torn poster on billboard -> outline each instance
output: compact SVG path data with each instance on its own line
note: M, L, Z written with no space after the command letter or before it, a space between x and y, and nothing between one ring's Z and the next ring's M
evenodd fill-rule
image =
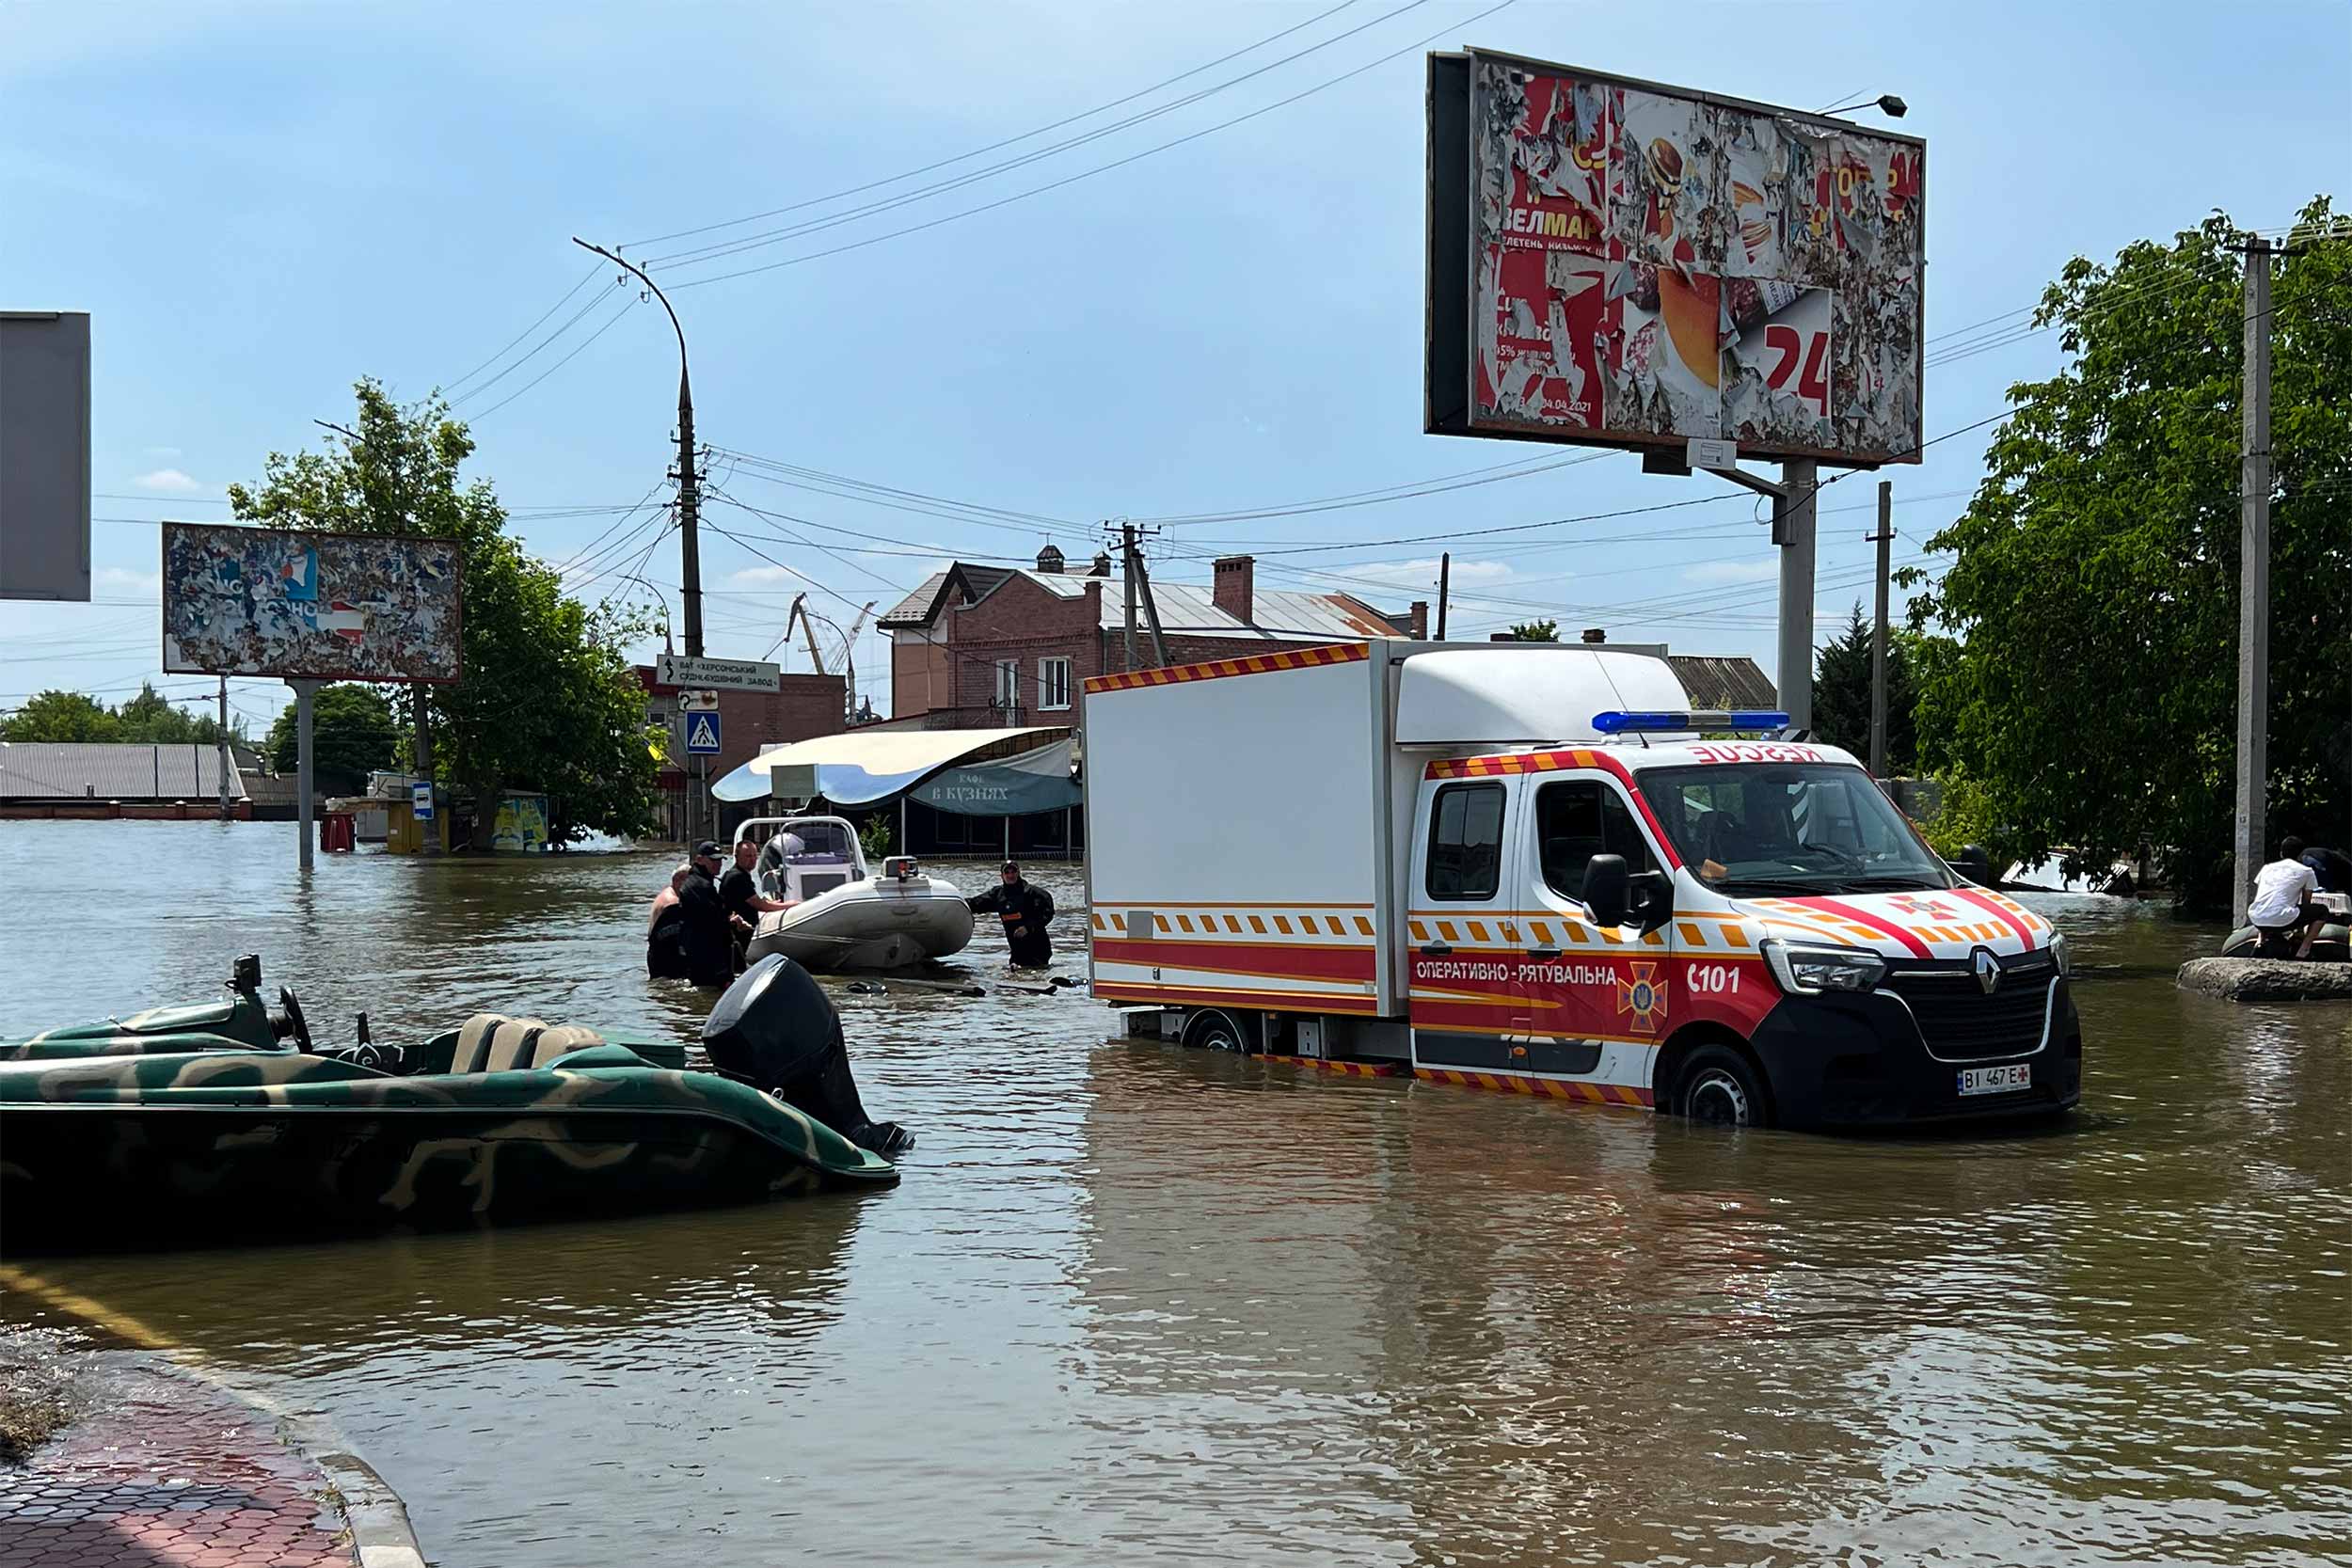
M1917 142L1819 119L1472 52L1470 132L1474 163L1471 430L1633 444L1728 437L1748 453L1870 463L1916 459L1919 433L1923 148Z
M322 533L233 526L166 523L163 532L164 670L169 673L218 673L333 680L448 682L460 673L461 559L453 540Z

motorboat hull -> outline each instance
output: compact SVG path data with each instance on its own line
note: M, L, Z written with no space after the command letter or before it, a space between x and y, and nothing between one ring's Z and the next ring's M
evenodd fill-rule
M810 970L821 972L889 970L917 965L954 954L968 945L975 927L969 906L952 885L931 878L871 879L838 888L787 910L764 916L748 944L746 957L755 961L771 954L783 954Z

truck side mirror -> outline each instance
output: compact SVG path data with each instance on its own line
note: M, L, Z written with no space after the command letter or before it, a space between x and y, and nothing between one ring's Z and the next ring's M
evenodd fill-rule
M1663 871L1646 870L1629 878L1629 897L1632 915L1642 930L1645 932L1663 927L1671 917L1672 882Z
M1603 927L1613 928L1624 925L1629 911L1629 880L1627 863L1623 856L1604 853L1593 855L1587 863L1583 884L1583 898L1595 922Z

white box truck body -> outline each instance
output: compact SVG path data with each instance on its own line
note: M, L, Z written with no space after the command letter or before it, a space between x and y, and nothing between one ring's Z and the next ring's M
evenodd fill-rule
M2063 1108L2078 1097L2080 1035L2065 982L2063 943L2041 918L1961 879L1929 849L1850 755L1798 739L1705 741L1670 665L1649 655L1577 645L1428 643L1375 640L1094 678L1083 711L1092 994L1129 1011L1131 1031L1312 1063L1607 1103L1662 1106L1714 1119L1800 1124L1902 1121Z

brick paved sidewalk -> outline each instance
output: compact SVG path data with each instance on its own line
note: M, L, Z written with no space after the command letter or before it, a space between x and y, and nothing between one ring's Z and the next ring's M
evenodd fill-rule
M282 1441L271 1418L208 1386L144 1364L143 1358L108 1355L91 1384L89 1410L19 1468L0 1468L0 1568L345 1568L358 1561L323 1471Z

